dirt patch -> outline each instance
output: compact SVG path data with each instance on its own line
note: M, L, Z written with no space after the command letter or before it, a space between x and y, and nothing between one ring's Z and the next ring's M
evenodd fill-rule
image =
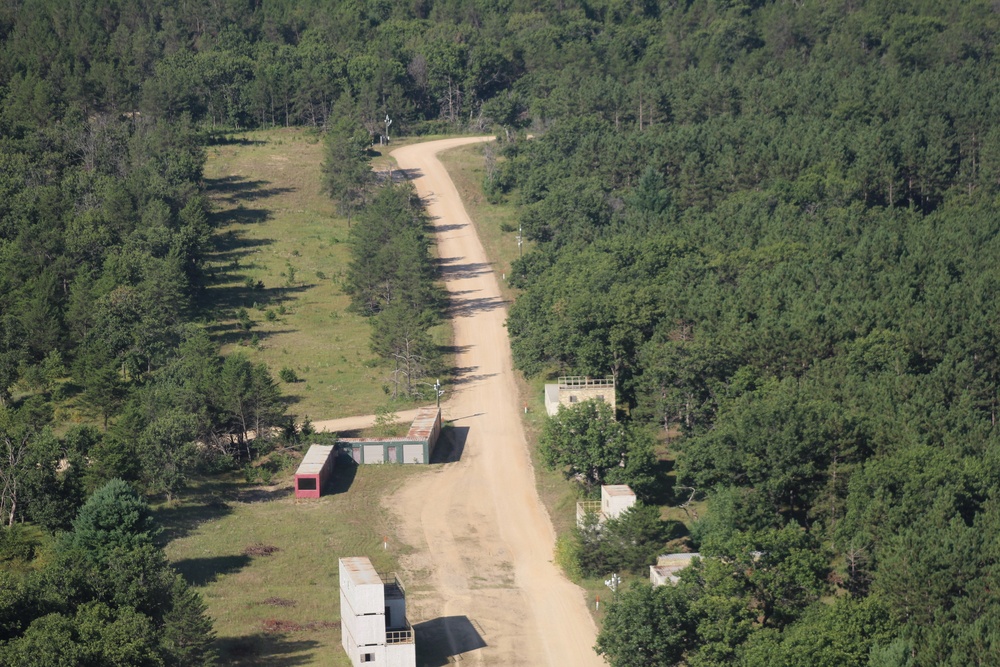
M267 634L288 634L307 631L327 630L340 627L339 621L317 621L301 624L293 621L274 619L265 619L262 623L262 631Z
M297 602L291 599L276 597L269 597L262 601L261 604L270 606L285 607L292 607L296 606Z
M248 546L244 549L244 554L248 556L270 556L279 551L280 551L280 548L272 545L267 545L260 543L256 543Z

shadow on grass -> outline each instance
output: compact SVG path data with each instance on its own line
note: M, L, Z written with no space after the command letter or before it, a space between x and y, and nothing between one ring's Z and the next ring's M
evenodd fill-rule
M328 495L347 493L350 489L357 474L358 466L349 456L342 454L337 458L334 471L324 487L323 494Z
M270 181L262 180L250 180L238 174L214 179L205 179L207 192L217 197L223 197L232 201L256 200L271 197L276 195L294 192L296 188L280 187L265 187L270 185Z
M256 633L245 637L221 638L216 641L216 647L219 653L218 666L223 667L253 665L261 667L292 667L298 665L314 664L315 660L314 652L319 646L319 642L308 639L293 639L281 634Z
M231 224L242 224L246 225L263 223L271 218L271 211L264 209L254 209L246 208L241 204L235 208L227 210L214 212L208 215L208 220L213 227L221 227Z
M255 487L240 490L237 495L237 501L244 503L255 503L268 502L285 498L291 495L293 491L292 485L284 485L272 488L264 487Z
M406 169L394 168L392 173L393 181L397 183L406 180L411 180L423 176L422 170L415 168ZM425 207L427 203L426 200L422 200Z
M233 344L238 344L241 342L249 342L256 335L258 341L262 343L271 337L281 334L290 333L294 333L297 329L278 329L267 331L252 329L249 331L244 330L237 325L231 326L221 326L215 327L215 331L210 333L210 336L217 342L222 345Z
M204 292L204 301L211 303L213 309L223 310L228 314L232 314L239 308L253 308L254 304L265 307L275 305L279 305L291 301L292 295L308 290L313 285L309 284L266 288L249 287L244 284L215 285Z
M442 667L453 662L454 657L472 651L484 648L488 645L474 624L465 616L449 616L435 619L414 625L417 659L417 665L429 667Z
M211 490L201 488L196 496L187 498L179 505L171 507L162 507L154 510L155 519L163 529L159 539L165 543L181 538L189 534L201 524L221 518L231 513L232 509L221 499L213 496Z
M173 568L190 584L194 586L204 586L215 581L221 575L237 572L250 563L252 559L247 554L197 558L192 558L180 560L173 563Z
M236 136L223 133L210 133L207 139L206 145L237 145L242 146L263 145L268 142L261 140L251 139L244 136Z
M450 463L459 461L462 457L468 436L469 427L465 426L446 425L442 430L438 441L431 455L430 463Z
M674 460L662 459L657 461L654 467L654 475L657 481L651 493L647 502L656 505L674 505L686 501L688 494L681 490L680 495L684 497L679 499L675 490L676 477L670 474L674 469Z
M231 230L223 234L218 234L214 239L214 251L211 257L212 261L221 264L226 263L230 264L255 250L274 243L274 239L245 238L238 230Z

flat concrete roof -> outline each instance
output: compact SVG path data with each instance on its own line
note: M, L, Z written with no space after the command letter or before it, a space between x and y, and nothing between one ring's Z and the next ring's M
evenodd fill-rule
M627 485L602 485L602 492L606 493L609 496L635 496L635 494L631 488Z
M367 557L350 557L346 558L341 558L340 561L351 580L357 585L382 585L383 581Z
M657 558L657 569L662 568L666 570L671 570L682 569L690 564L691 560L696 557L700 557L700 553L679 553L662 555Z
M303 458L296 472L296 475L319 475L327 462L335 446L333 445L322 445L312 444Z

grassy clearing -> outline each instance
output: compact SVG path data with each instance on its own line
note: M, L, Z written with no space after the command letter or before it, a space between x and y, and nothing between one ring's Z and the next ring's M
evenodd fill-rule
M283 368L291 369L300 380L280 383L294 415L319 420L354 414L371 414L376 407L387 403L388 374L369 349L370 325L366 319L348 311L349 299L340 288L349 258L347 220L335 215L333 203L320 191L320 167L323 157L323 143L319 134L298 127L232 134L226 142L208 147L205 174L214 211L216 249L206 267L211 282L200 305L203 319L226 355L240 349L256 362L265 362L276 378ZM394 142L392 146L374 147L373 170L383 173L396 164L388 154L389 150L436 137L418 137ZM446 348L451 342L451 327L444 323L431 329L432 340ZM242 308L252 323L249 331L239 323Z
M518 221L517 208L511 204L492 205L486 200L482 187L485 171L482 145L474 144L443 152L438 156L454 182L468 213L475 224L485 251L499 277L511 275L511 264L518 256L517 231L505 232L502 228L516 229ZM499 280L504 299L511 302L517 293L503 280ZM531 242L524 242L523 251L527 252L531 247Z
M319 177L323 146L319 136L307 130L291 128L244 133L234 136L229 143L208 147L205 174L214 208L216 250L207 267L212 282L202 302L202 311L213 336L222 344L224 355L242 349L253 361L266 363L276 377L282 368L291 368L300 380L280 383L294 413L300 418L324 419L349 414L370 414L375 406L385 402L383 371L377 367L369 346L369 322L347 310L349 301L340 288L348 260L347 221L334 215L333 203L320 191ZM239 325L236 316L243 307L253 324L248 332Z
M158 519L166 526L166 552L174 567L202 593L214 622L222 665L351 665L340 645L338 558L344 556L369 556L377 570L395 570L402 546L395 540L392 520L381 504L381 499L399 487L410 476L427 470L416 466L355 466L347 464L337 467L330 489L333 493L317 500L295 501L292 491L290 470L283 473L278 484L266 487L252 486L234 478L216 479L202 483L177 505L157 508ZM383 550L383 537L388 537L388 550Z

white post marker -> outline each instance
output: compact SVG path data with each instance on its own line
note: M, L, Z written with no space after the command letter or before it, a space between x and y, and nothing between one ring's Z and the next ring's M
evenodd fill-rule
M384 536L384 542L383 540L384 550L387 550L387 536Z
M614 596L614 600L617 601L617 588L621 582L621 578L617 573L613 573L608 580L605 580L605 584L612 590Z

